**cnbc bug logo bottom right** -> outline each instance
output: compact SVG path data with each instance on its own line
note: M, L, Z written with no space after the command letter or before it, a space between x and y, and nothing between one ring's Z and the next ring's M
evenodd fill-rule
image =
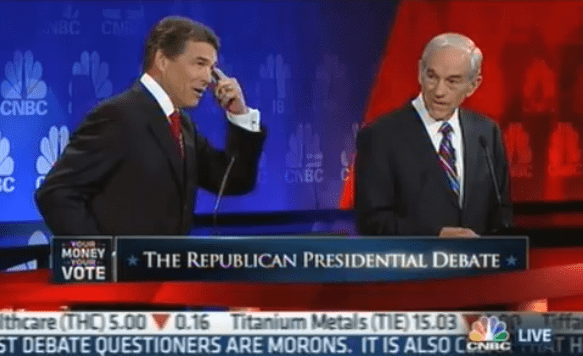
M466 344L466 352L471 353L508 352L512 351L512 344L508 341L509 337L509 333L506 329L506 323L501 321L495 316L488 317L483 316L478 320L471 324L471 330L468 336L468 341Z

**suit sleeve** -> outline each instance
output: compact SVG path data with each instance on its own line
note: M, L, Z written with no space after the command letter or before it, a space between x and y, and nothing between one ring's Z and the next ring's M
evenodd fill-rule
M62 155L48 174L40 187L35 193L36 202L41 214L52 233L56 235L96 235L100 234L99 228L90 207L91 200L95 193L99 191L107 181L124 155L125 150L121 124L118 120L111 119L114 115L108 116L102 110L99 114L95 112L89 115L71 138Z
M490 221L492 221L492 231L499 231L511 226L512 224L513 210L511 202L509 167L499 126L495 124L493 136L494 163L498 181L500 186L501 206L495 203L495 208Z
M355 206L358 232L362 235L397 235L405 231L415 231L413 224L410 220L398 216L396 209L395 175L391 166L390 145L387 141L387 137L371 127L359 132L357 140L357 153L355 166L356 170L356 201Z
M227 146L225 151L220 151L212 147L209 143L207 139L197 134L196 141L197 160L199 161L198 168L199 183L202 188L218 194L225 173L232 160L234 160L226 182L224 194L229 195L235 195L248 193L254 188L257 178L258 164L266 134L265 133L265 128L262 127L260 132L251 132L229 122L227 141Z

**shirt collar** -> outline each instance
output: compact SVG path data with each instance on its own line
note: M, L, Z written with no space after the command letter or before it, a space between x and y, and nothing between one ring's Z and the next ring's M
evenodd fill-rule
M437 132L439 129L443 121L439 121L430 116L426 108L422 94L421 92L415 99L411 102L414 107L418 113L425 126L433 131ZM452 116L448 121L452 127L454 134L461 134L461 128L459 120L459 108L456 108Z
M169 96L155 79L151 77L148 73L144 73L139 80L154 97L160 106L167 117L168 117L176 110Z

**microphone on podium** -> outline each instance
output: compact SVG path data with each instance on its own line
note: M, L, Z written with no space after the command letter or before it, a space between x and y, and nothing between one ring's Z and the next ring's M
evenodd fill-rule
M488 149L488 144L486 139L482 134L479 137L480 146L481 145L485 155L492 183L493 183L496 200L497 205L498 215L499 222L502 227L495 232L506 231L509 229L509 223L505 221L504 216L502 210L502 202L500 188L490 153Z
M221 235L218 231L218 225L217 221L220 204L230 172L235 161L235 157L232 155L230 161L226 169L218 192L217 197L213 211L213 231L214 229L213 235Z

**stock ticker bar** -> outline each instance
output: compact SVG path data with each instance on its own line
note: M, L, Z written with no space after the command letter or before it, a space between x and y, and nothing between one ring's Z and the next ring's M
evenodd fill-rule
M183 312L10 312L0 314L0 355L97 355L102 356L136 354L159 355L213 354L228 355L418 355L423 354L444 355L479 354L489 353L519 355L548 354L566 355L583 353L583 313L511 313L407 312Z
M485 237L474 239L443 239L427 237L409 238L390 238L286 237L232 237L224 236L220 238L191 237L55 237L52 242L53 281L58 283L93 282L190 281L300 283L389 282L479 275L489 273L523 270L528 268L528 241L526 237Z

